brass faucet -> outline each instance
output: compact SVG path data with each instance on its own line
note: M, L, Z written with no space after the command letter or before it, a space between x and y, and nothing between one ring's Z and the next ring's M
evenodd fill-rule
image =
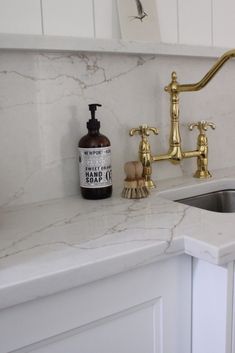
M129 132L130 136L137 134L141 135L141 141L139 145L139 158L143 165L143 175L145 179L146 186L150 188L155 186L151 176L152 172L151 166L153 162L159 161L168 160L174 164L179 164L182 159L186 158L197 157L197 170L193 176L197 178L207 178L211 177L211 173L208 170L208 141L205 132L209 127L215 130L215 124L211 122L202 121L195 123L189 124L189 131L196 127L199 129L199 133L197 141L197 148L192 151L183 151L181 145L181 141L179 123L179 92L189 92L201 90L215 75L220 69L230 58L235 57L235 48L223 54L216 62L204 77L198 82L194 84L179 84L177 81L177 76L176 72L172 72L170 84L164 88L170 95L170 105L171 125L169 141L169 149L166 154L158 155L152 155L148 138L150 131L157 135L158 133L158 129L144 125L143 125L138 128L131 129Z

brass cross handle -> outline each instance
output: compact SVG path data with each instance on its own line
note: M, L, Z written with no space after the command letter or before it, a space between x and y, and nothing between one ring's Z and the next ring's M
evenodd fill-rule
M212 122L200 121L196 123L192 123L188 125L189 129L189 130L193 130L194 127L198 128L199 132L200 132L197 139L197 148L196 152L198 152L197 163L197 169L194 175L194 177L198 178L203 179L211 177L211 174L208 169L208 140L205 131L207 131L208 127L215 129L216 125Z
M192 131L194 127L197 127L201 134L204 134L204 131L207 131L208 127L210 127L214 130L216 127L216 125L212 122L208 122L203 120L201 121L200 121L196 123L192 123L188 125L189 130Z
M145 137L149 136L152 131L155 135L158 135L159 131L159 129L152 127L147 126L149 125L143 124L145 125L140 125L139 128L133 128L129 131L129 135L131 136L135 136L133 135L137 134L142 136L142 138Z
M141 162L143 166L143 176L145 180L145 184L148 188L152 188L156 186L155 185L151 178L152 170L151 163L152 165L152 158L150 144L148 140L148 137L152 131L156 136L159 132L158 128L150 127L149 126L145 124L140 126L138 127L140 128L134 128L129 131L129 135L132 136L136 134L141 135L141 140L139 146L139 159Z

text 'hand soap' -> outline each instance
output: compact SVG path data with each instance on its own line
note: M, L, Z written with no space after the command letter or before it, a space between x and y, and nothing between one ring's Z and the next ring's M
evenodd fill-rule
M89 104L89 109L91 113L91 119L87 123L88 134L81 138L78 145L79 153L79 163L80 185L82 196L87 199L103 199L111 196L112 192L112 178L111 155L111 145L108 138L99 132L100 126L100 122L95 117L96 108L102 106L99 104Z

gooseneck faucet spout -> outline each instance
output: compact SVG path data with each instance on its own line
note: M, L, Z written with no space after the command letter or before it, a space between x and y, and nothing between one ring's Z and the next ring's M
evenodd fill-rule
M212 67L200 81L194 84L178 84L176 90L177 88L177 92L189 92L196 91L200 90L205 87L222 67L230 58L235 57L235 48L224 53L215 63ZM169 85L165 87L165 91L169 92L170 94L171 88L170 84Z
M191 131L194 126L199 129L199 133L197 141L197 148L192 151L182 151L179 122L179 92L188 92L199 91L207 85L221 68L230 58L235 57L235 49L226 52L220 57L206 74L199 82L192 84L179 84L177 80L177 76L176 72L172 72L171 81L168 86L165 87L165 91L170 94L170 109L171 123L169 141L169 149L167 153L159 155L154 155L150 154L150 146L147 157L145 156L146 151L142 150L141 144L139 148L139 157L144 167L144 170L149 171L144 176L146 180L146 184L148 187L152 187L153 183L151 179L151 163L153 162L167 160L174 164L179 164L183 158L197 157L197 169L193 177L202 178L207 178L211 177L211 173L208 170L208 141L205 132L208 127L215 128L215 125L211 122L202 121L188 125ZM146 135L145 137L145 143L148 143ZM148 130L148 126L144 125L143 127ZM139 131L144 130L140 126ZM133 133L129 134L133 136Z

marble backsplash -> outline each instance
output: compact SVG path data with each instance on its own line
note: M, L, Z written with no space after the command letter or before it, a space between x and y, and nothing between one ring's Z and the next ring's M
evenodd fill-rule
M112 143L113 175L114 190L122 185L124 176L123 165L125 161L137 159L139 137L128 137L128 130L145 122L152 126L157 126L160 130L159 136L150 138L153 154L167 152L170 120L169 115L169 95L164 92L164 86L169 83L171 71L176 70L178 74L178 81L182 83L192 83L201 79L215 61L211 59L161 56L147 56L108 54L79 54L8 52L0 52L0 160L1 164L0 181L0 205L21 204L77 194L80 198L77 159L77 142L86 132L86 122L89 118L88 103L98 102L103 105L97 115L101 122L101 132L109 137ZM210 151L209 156L209 166L211 170L235 165L234 155L235 145L235 109L234 102L235 82L235 63L230 60L206 88L199 92L181 94L181 132L184 149L193 149L196 145L197 133L187 131L187 123L200 120L214 121L218 127L215 131L208 131ZM175 166L166 161L154 165L154 178L162 179L193 173L196 167L196 159L183 161L180 166Z

